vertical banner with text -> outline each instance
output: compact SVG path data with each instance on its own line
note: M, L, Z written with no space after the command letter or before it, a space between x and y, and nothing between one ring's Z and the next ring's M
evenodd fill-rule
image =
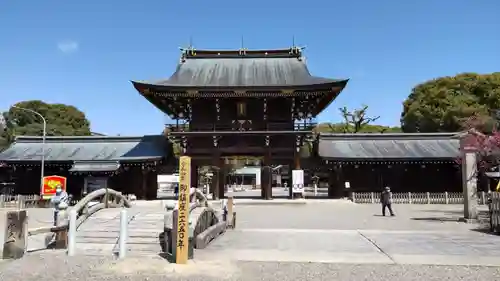
M191 158L187 156L182 156L179 160L179 187L178 208L177 231L176 264L186 264L188 260L189 246L189 222L190 200L190 178Z

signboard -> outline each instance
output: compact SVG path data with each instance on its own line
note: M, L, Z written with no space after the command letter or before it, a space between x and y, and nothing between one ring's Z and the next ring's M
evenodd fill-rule
M45 176L43 179L43 186L41 191L41 195L43 199L49 199L56 194L56 188L59 184L60 185L63 191L66 191L67 183L67 178L62 176L53 175L51 176Z
M177 227L176 260L176 264L186 264L188 260L189 244L189 222L190 200L190 176L191 158L187 156L182 156L179 160L179 186Z
M107 187L107 182L108 178L104 177L86 177L84 180L84 189L85 193L90 193L97 190L102 189Z
M301 195L304 191L304 171L302 170L293 170L292 173L292 192L295 193L301 193Z

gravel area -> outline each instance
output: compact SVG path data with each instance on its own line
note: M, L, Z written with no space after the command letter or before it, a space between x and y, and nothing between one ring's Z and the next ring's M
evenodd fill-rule
M170 264L161 258L151 257L130 258L120 261L102 257L88 257L81 256L69 258L61 252L53 252L41 254L31 254L20 260L0 263L0 281L29 281L34 280L38 281L107 280L140 280L188 280L192 281L201 280L213 281L228 280L262 280L306 280L311 281L318 280L368 280L372 281L381 280L391 281L414 280L500 280L500 269L492 267L437 266L399 265L364 265L313 263L247 262L218 263L199 262L186 265L178 265Z

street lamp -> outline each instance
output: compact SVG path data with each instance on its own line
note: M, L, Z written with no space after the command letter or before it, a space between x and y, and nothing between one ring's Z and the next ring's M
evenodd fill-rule
M42 119L43 123L42 143L41 167L40 187L40 190L42 194L43 188L44 171L45 153L45 148L46 128L46 124L47 126L46 120L42 114L33 110L16 106L12 106L12 108L14 108L28 112L32 113L36 115Z

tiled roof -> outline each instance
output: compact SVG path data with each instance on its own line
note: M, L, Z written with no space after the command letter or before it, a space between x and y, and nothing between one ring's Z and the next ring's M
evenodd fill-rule
M153 86L178 88L189 87L199 88L238 87L277 87L282 88L288 86L295 87L315 85L329 87L344 87L347 81L313 76L309 73L305 60L300 51L294 52L290 49L282 49L280 50L260 50L252 51L246 50L245 55L241 55L239 50L228 51L196 50L194 54L184 55L175 72L170 78L154 82L133 82L137 88Z
M459 157L459 140L455 137L457 133L420 133L416 134L400 133L395 134L390 133L386 134L320 134L318 153L320 157L328 159L346 160L353 159L363 160L378 159L451 159Z
M105 160L120 161L136 161L168 157L170 152L168 143L164 136L159 135L155 136L123 137L96 136L74 137L47 137L44 145L45 155L45 161L101 161ZM0 161L40 161L42 153L42 137L33 137L23 136L17 138L15 142L8 148L4 151L0 153Z

